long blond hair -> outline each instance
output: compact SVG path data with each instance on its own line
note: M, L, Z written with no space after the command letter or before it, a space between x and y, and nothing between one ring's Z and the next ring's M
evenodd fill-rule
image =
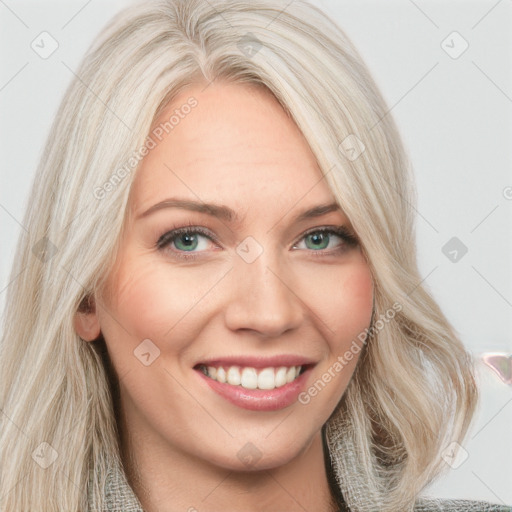
M114 261L132 180L156 115L189 83L219 79L268 87L305 135L331 190L358 233L375 281L375 319L379 319L396 302L401 306L386 327L371 334L346 393L327 424L331 457L336 461L336 479L343 484L348 505L359 502L350 489L365 489L363 510L397 511L410 509L418 493L442 470L441 451L450 441L463 441L473 414L477 397L471 359L435 302L422 286L416 262L412 174L396 126L364 63L341 29L318 9L302 0L155 0L125 9L105 28L89 50L66 93L55 120L31 192L24 223L30 230L19 239L12 275L17 280L8 290L0 362L0 510L12 512L86 511L88 482L93 467L93 494L101 505L102 485L109 469L121 461L111 385L103 357L92 345L80 339L73 328L73 315L88 297L99 290Z

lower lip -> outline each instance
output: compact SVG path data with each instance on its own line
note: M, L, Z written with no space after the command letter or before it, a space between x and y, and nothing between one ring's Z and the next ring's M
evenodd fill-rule
M311 370L311 367L309 367L293 381L281 387L270 390L262 390L258 389L250 390L240 386L236 386L225 383L221 383L205 375L200 370L196 370L200 377L218 394L233 404L244 409L258 411L273 411L285 408L297 401L298 397Z

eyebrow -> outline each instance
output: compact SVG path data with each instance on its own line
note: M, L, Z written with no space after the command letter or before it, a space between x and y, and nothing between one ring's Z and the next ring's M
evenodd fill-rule
M177 208L202 213L230 222L240 222L240 219L236 212L229 207L213 203L198 202L190 200L170 198L162 201L152 206L137 217L138 219L146 217L155 212L165 208ZM301 222L308 219L319 217L334 211L341 211L340 206L336 203L330 203L316 206L302 212L295 218L295 222Z

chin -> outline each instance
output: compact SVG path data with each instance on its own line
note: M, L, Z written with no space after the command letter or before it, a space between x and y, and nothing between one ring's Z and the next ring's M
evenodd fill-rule
M209 452L210 462L216 466L232 471L241 472L251 472L275 469L286 465L307 451L312 442L314 435L297 438L296 434L288 433L283 430L280 436L276 436L272 439L273 435L267 432L252 436L246 436L246 441L240 438L233 439L229 446L215 457Z

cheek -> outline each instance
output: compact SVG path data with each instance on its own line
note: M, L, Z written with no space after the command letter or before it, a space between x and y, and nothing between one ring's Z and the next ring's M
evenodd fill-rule
M191 282L191 275L178 267L174 269L164 264L156 264L143 258L133 259L135 260L122 262L115 283L111 287L113 298L107 308L119 324L119 330L124 337L128 335L141 341L147 338L161 341L173 339L173 334L184 329L189 324L187 316L198 304L214 282L212 275L204 275L199 271L195 273L193 282Z
M354 266L354 270L340 282L339 292L343 297L342 301L347 316L353 320L354 324L358 325L363 324L364 328L369 324L373 307L373 282L370 270L366 262L362 262Z
M373 305L373 282L370 270L362 256L355 254L353 259L342 265L332 267L329 272L324 272L311 276L317 284L324 283L324 287L316 286L315 293L311 295L311 305L315 307L314 315L318 320L316 324L323 333L326 344L323 359L311 376L303 392L298 396L298 402L304 406L304 414L318 418L319 425L325 421L334 410L348 386L362 351L364 337L371 320Z
M115 278L109 284L108 299L100 310L100 324L114 367L133 401L145 409L148 417L163 408L157 397L167 396L170 401L183 399L178 388L169 389L168 384L169 377L165 372L155 373L160 367L166 368L168 361L179 362L181 356L196 339L201 326L196 317L194 306L206 292L209 279L205 282L191 283L189 274L178 268L172 269L168 265L157 264L149 259L138 256L131 258L125 257L119 263ZM150 394L146 392L150 389L154 391Z
M335 352L342 349L348 342L348 344L369 326L373 307L373 283L370 270L365 261L361 259L347 265L336 268L321 280L325 283L323 287L315 286L310 296L318 317L324 325L324 331L331 347L331 351Z

